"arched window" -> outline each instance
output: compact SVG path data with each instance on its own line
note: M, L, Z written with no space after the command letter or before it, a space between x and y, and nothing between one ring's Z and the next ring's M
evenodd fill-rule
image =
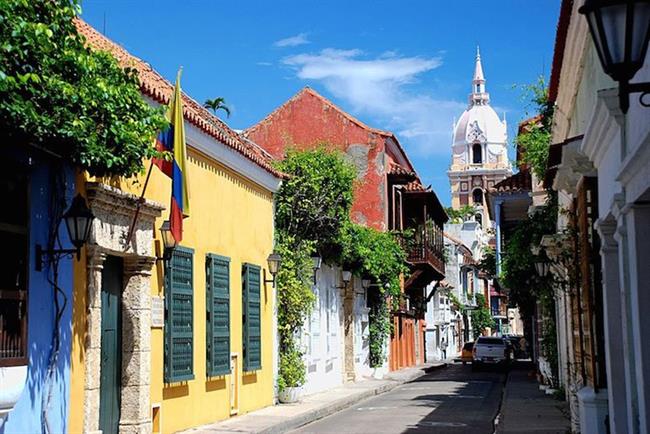
M473 145L472 149L473 159L473 163L476 164L481 164L482 162L482 148L481 144L477 143Z
M483 201L483 194L481 189L475 189L472 194L473 199L473 203L477 204L482 205Z

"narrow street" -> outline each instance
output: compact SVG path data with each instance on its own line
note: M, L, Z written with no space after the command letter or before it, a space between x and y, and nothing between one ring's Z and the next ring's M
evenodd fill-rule
M487 370L479 372L472 372L471 367L456 363L446 368L428 374L413 382L405 384L387 393L362 401L348 409L303 427L293 433L467 433L478 434L494 432L493 421L498 411L506 376L503 372L496 370Z

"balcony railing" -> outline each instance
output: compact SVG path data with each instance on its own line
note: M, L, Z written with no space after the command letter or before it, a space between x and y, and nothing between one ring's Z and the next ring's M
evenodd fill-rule
M444 275L445 270L444 261L444 242L442 230L430 221L426 226L422 225L414 229L413 236L408 238L401 236L399 238L400 244L407 254L407 261L412 264L428 264L434 268L437 272Z

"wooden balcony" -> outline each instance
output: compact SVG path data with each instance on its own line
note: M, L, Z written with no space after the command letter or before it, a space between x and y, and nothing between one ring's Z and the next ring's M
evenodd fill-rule
M400 244L407 254L407 261L418 271L422 272L431 277L431 281L444 278L445 269L444 256L443 231L437 225L433 224L427 224L416 229L413 237L399 237Z

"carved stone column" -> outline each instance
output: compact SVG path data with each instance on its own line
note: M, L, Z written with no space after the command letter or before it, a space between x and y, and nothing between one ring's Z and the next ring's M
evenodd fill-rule
M98 432L99 426L100 375L101 341L101 294L103 265L107 255L92 247L87 249L87 293L85 355L84 418L84 432L89 433Z
M154 257L125 257L124 262L124 273L125 285L122 297L122 375L120 429L120 433L137 432L151 432L150 388L151 378L151 303L150 288L151 270L156 261Z
M615 434L628 432L627 419L627 397L625 381L621 381L625 376L625 361L623 343L622 303L619 283L620 279L619 270L619 258L618 243L615 238L617 224L615 218L604 220L599 219L595 225L601 240L601 246L600 253L602 258L604 330L605 338L605 352L607 371L609 418L610 432Z

